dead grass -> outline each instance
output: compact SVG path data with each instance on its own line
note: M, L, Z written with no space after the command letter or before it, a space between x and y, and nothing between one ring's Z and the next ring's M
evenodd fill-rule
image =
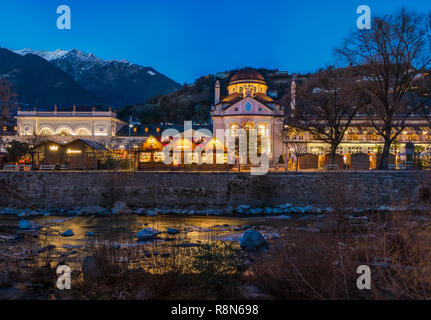
M410 215L400 214L388 214L385 216L372 218L366 230L358 230L355 225L351 229L345 228L329 234L298 233L290 239L284 239L275 244L275 252L260 256L253 265L248 279L265 293L275 299L431 299L431 223ZM356 286L357 277L356 268L361 265L370 265L372 286L371 290L358 290Z

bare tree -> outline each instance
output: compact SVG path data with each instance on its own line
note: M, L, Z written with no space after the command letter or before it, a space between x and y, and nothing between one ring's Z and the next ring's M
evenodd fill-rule
M429 77L426 73L429 69L431 60L430 51L430 40L429 17L403 9L395 15L378 17L374 18L372 30L356 30L346 39L343 47L336 50L355 70L360 78L359 86L361 91L369 96L370 102L365 111L368 116L369 122L384 140L384 146L379 169L388 169L388 159L391 145L404 129L406 120L415 113L421 113L423 108L430 101L429 90Z
M326 70L318 73L312 78L304 82L298 89L296 93L296 108L292 112L288 121L288 125L308 132L316 139L327 143L330 147L331 163L334 163L337 148L343 139L346 131L349 127L352 120L364 103L364 97L357 89L357 85L350 69L337 69L329 68Z
M27 135L23 138L28 145L28 153L30 157L31 161L32 169L33 170L35 166L36 150L41 144L49 139L50 138L46 135L37 133L35 130L32 135Z
M0 147L4 147L5 143L4 136L3 138L4 131L3 129L9 121L11 109L12 109L16 101L16 95L13 90L12 85L8 81L4 79L0 79Z
M298 129L292 127L288 129L288 130L283 141L283 142L286 146L287 151L290 151L295 157L296 159L295 168L297 172L299 168L299 158L304 155L308 153L307 143L304 141L298 140L298 136L301 134Z

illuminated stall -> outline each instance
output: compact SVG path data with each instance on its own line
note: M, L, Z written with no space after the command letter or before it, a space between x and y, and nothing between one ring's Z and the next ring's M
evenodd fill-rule
M227 164L228 159L227 158L227 149L222 142L215 138L213 138L206 142L200 144L199 146L202 151L200 155L201 157L201 164L216 165L218 164L221 165Z
M139 153L138 168L141 169L149 165L162 163L162 151L163 147L162 143L153 136L150 136L141 146L139 149Z
M64 145L58 142L52 141L44 141L35 147L34 152L35 150L35 167L38 168L42 165L58 165L63 164L64 158Z
M82 139L78 139L64 145L63 151L64 155L64 164L70 169L80 170L97 169L99 163L106 159L107 154L108 150L103 146L96 142Z

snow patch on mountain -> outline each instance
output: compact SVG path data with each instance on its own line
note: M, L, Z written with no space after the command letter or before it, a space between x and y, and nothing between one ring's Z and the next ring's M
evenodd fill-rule
M60 58L68 53L70 51L58 49L54 51L50 51L44 50L38 51L28 48L24 48L26 49L16 50L11 50L14 52L21 55L31 54L39 56L43 58L48 61L54 60Z
M83 62L87 62L104 64L108 64L112 62L116 62L130 65L130 62L124 59L122 60L103 60L91 53L87 53L76 49L66 50L58 49L54 51L41 50L39 51L28 48L17 50L11 50L14 52L21 55L32 54L41 57L50 62L56 60L70 58L68 59L73 59L77 61Z
M152 76L156 75L156 73L150 70L146 72Z

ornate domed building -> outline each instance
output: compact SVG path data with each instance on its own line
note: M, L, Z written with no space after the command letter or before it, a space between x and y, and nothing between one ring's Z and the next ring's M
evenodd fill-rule
M267 93L268 87L264 77L256 70L250 68L246 68L239 71L232 76L228 84L227 89L228 95L225 97L220 97L220 82L217 80L215 88L215 102L211 112L211 116L213 124L213 133L215 136L218 129L226 130L230 128L230 134L235 136L238 129L255 128L264 143L261 152L268 154L270 161L277 162L279 157L283 152L283 137L284 109L273 100Z

